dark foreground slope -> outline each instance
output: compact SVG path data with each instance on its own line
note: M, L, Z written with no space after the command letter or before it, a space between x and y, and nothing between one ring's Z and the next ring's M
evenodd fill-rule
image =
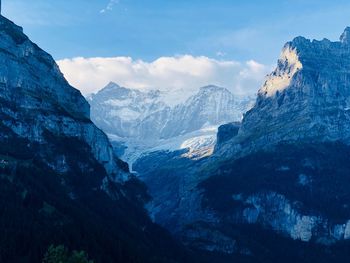
M139 160L134 167L141 175L146 184L150 186L150 193L153 198L149 205L149 211L155 220L181 239L189 248L207 251L207 257L213 256L216 262L259 262L263 263L284 262L345 262L350 255L349 227L350 211L349 207L350 195L350 147L340 142L324 143L281 144L268 151L260 151L242 158L216 162L194 161L180 157L182 153L154 153Z
M107 137L89 120L89 106L80 93L69 85L50 56L34 44L23 34L22 29L3 17L0 17L0 248L0 262L40 262L49 244L62 244L71 249L85 250L97 262L189 262L189 253L169 237L166 231L152 223L143 209L143 203L147 198L145 187L128 173L127 165L115 157Z
M89 156L89 148L83 143L73 139L61 138L51 145L44 145L56 153L60 151L67 153L67 162L73 165L81 164L84 157L84 165L90 172L81 172L78 167L71 172L62 175L58 174L48 167L35 153L41 151L40 147L16 147L20 154L12 153L1 148L0 183L1 200L0 205L0 227L1 231L0 242L0 262L39 262L47 248L51 244L64 244L72 249L84 249L97 262L173 262L182 262L186 257L186 252L172 240L166 232L152 223L142 209L142 200L145 187L135 180L131 180L122 185L110 184L109 188L113 198L100 188L100 182L106 174L102 166ZM14 146L11 141L10 147ZM24 145L28 142L23 141Z

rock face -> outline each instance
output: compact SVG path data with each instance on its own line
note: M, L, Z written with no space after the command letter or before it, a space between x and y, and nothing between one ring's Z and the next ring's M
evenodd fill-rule
M104 166L111 179L117 181L124 181L127 177L127 173L120 169L110 144L105 134L92 123L89 118L90 112L89 105L79 91L70 86L61 73L52 57L30 41L20 28L2 16L0 22L0 61L1 65L0 72L0 103L1 125L9 129L18 137L28 139L31 143L43 144L47 141L45 134L50 133L56 136L76 138L88 144L94 157ZM71 169L64 162L64 156L59 160L46 160L59 171Z
M335 141L340 140L349 144L350 132L350 102L349 98L350 92L350 64L349 27L341 36L340 42L332 42L326 39L319 41L315 40L311 41L302 37L298 37L284 46L283 50L276 69L268 77L265 83L258 93L258 97L255 105L245 116L238 134L231 145L235 145L231 152L248 152L267 147L283 141Z
M259 225L277 232L294 240L327 245L331 245L340 240L348 240L348 224L350 217L350 211L346 203L349 197L347 172L349 168L348 159L349 146L339 142L335 143L327 142L328 143L296 144L290 144L280 145L273 149L252 154L238 160L233 159L219 165L201 185L206 189L207 204L215 209L217 213L226 218L226 222L242 224Z
M232 122L234 123L230 123L222 125L218 128L217 139L217 145L220 145L228 141L237 135L240 127L241 125L241 123L237 122Z

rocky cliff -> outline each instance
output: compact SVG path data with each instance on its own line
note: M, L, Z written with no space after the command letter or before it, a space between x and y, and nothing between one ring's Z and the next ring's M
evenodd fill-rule
M349 144L350 132L349 120L350 116L350 102L349 98L350 92L350 55L349 28L347 28L342 35L339 42L332 42L326 39L319 41L315 40L311 41L302 37L298 37L284 46L276 68L268 77L264 85L259 91L255 106L245 115L240 129L237 136L227 144L226 150L234 154L246 153L271 146L283 141L294 142L298 141L319 142L340 140Z
M2 116L1 125L9 129L18 137L27 139L34 144L46 144L45 132L59 136L76 138L88 144L94 157L104 166L111 179L117 181L124 181L128 175L120 168L107 138L104 133L95 126L90 120L90 112L89 105L79 91L70 86L61 73L52 57L30 41L21 28L1 16L0 23L0 61L2 65L0 69L0 94L1 106L0 111ZM58 170L69 170L68 164L64 162L64 155L55 160L47 160L51 166Z
M143 208L144 203L148 198L145 186L129 174L127 165L116 157L106 135L91 122L89 115L89 105L79 92L67 83L51 56L30 41L21 28L0 15L0 182L1 199L0 204L0 262L41 262L44 254L50 244L57 245L62 244L71 249L85 250L97 262L191 262L188 251L171 238L164 230L151 222Z

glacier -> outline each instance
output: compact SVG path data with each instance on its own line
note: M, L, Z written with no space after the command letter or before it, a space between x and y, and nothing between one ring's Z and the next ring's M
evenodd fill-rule
M236 96L226 89L212 85L200 88L198 92L178 104L172 105L167 102L169 94L164 94L158 90L144 91L121 87L114 83L110 83L98 93L87 96L91 107L91 118L97 126L107 133L114 145L125 147L120 157L130 165L141 156L148 153L158 151L174 151L184 149L189 151L183 155L192 158L203 158L211 155L214 149L218 127L225 123L241 120L244 112L253 106L253 98Z

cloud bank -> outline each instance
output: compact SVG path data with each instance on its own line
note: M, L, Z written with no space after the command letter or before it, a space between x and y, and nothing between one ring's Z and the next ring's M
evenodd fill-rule
M186 95L190 95L197 91L200 87L211 84L227 88L235 94L242 95L254 95L262 84L265 76L271 69L271 67L263 65L253 60L245 62L232 61L228 60L218 60L202 56L196 57L189 55L172 57L163 57L151 62L146 62L142 60L135 60L129 57L117 57L103 58L99 57L91 58L86 58L80 57L69 59L65 59L58 61L59 67L71 85L77 88L85 95L96 92L112 81L122 86L136 89L145 90L158 89L165 92L179 91Z

